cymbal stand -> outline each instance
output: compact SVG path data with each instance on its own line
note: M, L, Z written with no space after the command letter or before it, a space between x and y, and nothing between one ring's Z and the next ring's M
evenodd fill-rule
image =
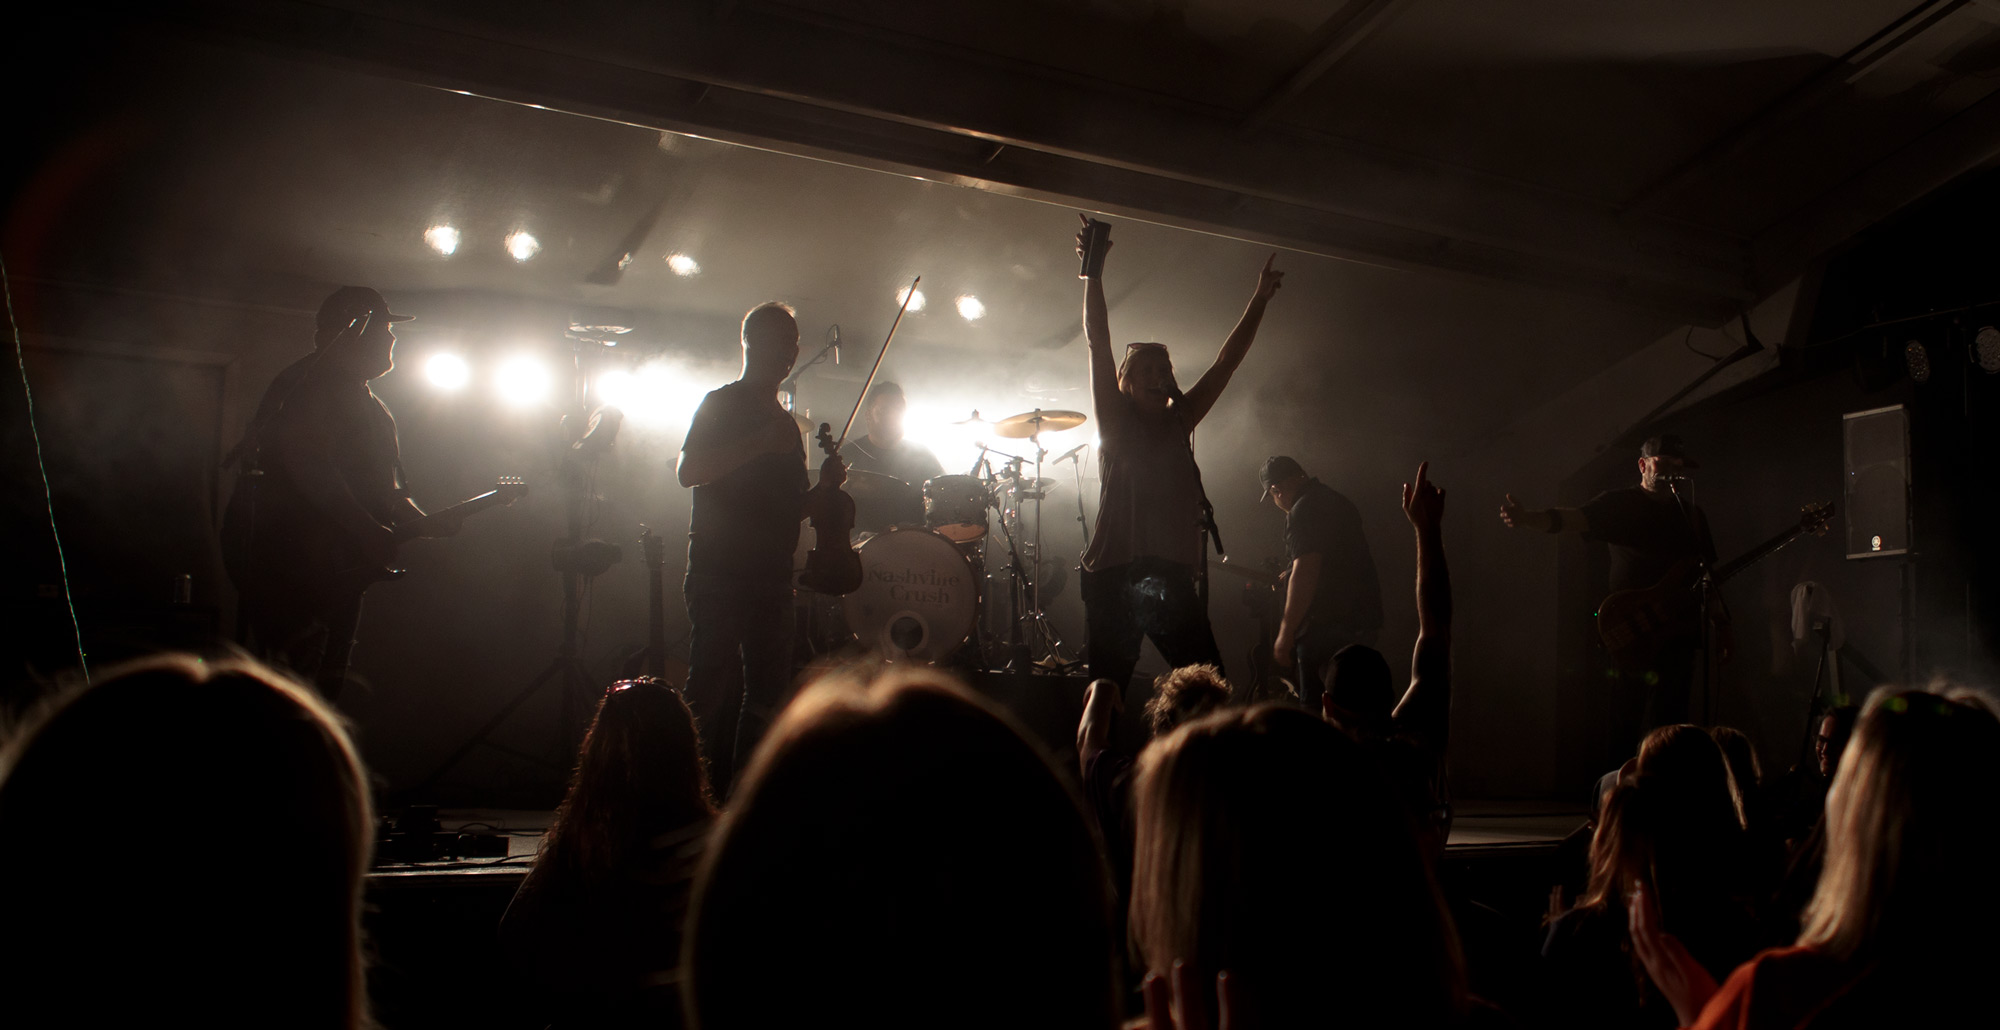
M1076 520L1081 530L1085 549L1088 550L1090 541L1090 528L1087 521L1080 467L1080 455L1085 448L1081 446L1070 451L1064 459L1058 459L1058 464L1063 460L1072 461L1075 482L1077 490L1077 502L1078 514Z
M1040 593L1041 565L1043 558L1042 533L1042 503L1046 496L1046 486L1042 473L1047 452L1041 445L1040 409L1035 409L1035 431L1027 438L1034 449L1036 471L1032 480L1033 488L1025 493L1019 491L1019 464L1016 465L1017 513L1019 509L1018 500L1032 500L1035 506L1034 540L1030 557L1032 564L1028 580L1029 610L1026 616L1035 628L1036 643L1045 656L1066 665L1073 660L1064 654L1065 645L1049 620L1042 606Z

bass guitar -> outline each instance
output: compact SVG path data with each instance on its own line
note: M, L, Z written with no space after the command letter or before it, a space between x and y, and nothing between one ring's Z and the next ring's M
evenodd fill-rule
M1615 592L1603 600L1596 614L1598 632L1615 668L1625 674L1639 673L1653 666L1666 642L1700 632L1700 603L1695 594L1698 565L1690 559L1677 564L1654 586ZM1824 536L1836 509L1831 502L1805 505L1798 522L1712 571L1710 589L1717 589L1733 576L1805 535Z
M399 524L392 529L398 543L422 536L425 524L432 520L459 521L491 508L510 505L528 493L528 487L521 477L504 476L498 478L494 488L417 520ZM360 564L335 565L327 570L323 582L343 590L361 590L376 582L399 579L406 575L406 570L378 565Z

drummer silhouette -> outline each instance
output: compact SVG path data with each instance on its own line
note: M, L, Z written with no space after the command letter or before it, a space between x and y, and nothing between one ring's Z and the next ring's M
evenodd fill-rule
M924 516L921 487L925 481L942 474L942 467L932 451L906 437L904 423L908 403L904 391L896 382L877 382L870 390L862 411L866 434L842 446L851 471L873 475L850 476L849 491L857 503L856 530L882 533L895 525L923 524Z

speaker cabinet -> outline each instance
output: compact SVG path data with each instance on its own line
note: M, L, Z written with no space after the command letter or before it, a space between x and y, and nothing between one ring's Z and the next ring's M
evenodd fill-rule
M1843 420L1845 475L1846 553L1850 560L1905 555L1911 550L1909 430L1908 414L1903 404L1845 414Z

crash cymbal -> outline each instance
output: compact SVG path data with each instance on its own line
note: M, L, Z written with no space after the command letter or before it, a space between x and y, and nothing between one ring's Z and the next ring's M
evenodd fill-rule
M816 433L818 423L802 414L796 411L787 412L804 433L809 435Z
M993 423L995 435L1005 438L1023 439L1033 437L1043 433L1053 433L1081 426L1088 421L1088 416L1080 412L1064 410L1038 410L1006 417Z

